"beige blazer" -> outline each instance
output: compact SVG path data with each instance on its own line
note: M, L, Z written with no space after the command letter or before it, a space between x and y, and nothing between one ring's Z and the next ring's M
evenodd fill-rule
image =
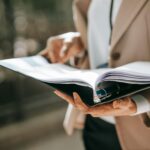
M115 23L113 29L112 35L111 48L109 56L109 67L115 67L139 60L142 61L150 61L150 0L123 0ZM148 112L141 115L130 117L116 117L116 127L120 142L123 150L150 150L150 113ZM83 42L88 50L87 43L87 21L88 23L87 16L87 11L90 4L90 0L75 0L73 8L74 12L74 16L75 24L77 29L81 34ZM146 91L140 93L147 98L150 102L150 90Z

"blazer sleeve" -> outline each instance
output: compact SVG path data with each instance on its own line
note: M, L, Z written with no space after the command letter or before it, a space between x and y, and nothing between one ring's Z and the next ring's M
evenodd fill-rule
M137 107L137 112L133 114L134 115L132 116L137 115L148 112L149 110L150 112L150 104L148 100L149 99L147 99L143 96L139 94L135 94L131 96L132 100L136 103Z
M145 113L141 114L141 118L145 125L150 128L150 112ZM150 89L143 91L139 93L141 95L145 97L149 102L150 104Z
M84 46L85 51L80 55L75 57L70 60L70 64L75 67L82 69L85 69L90 68L88 54L87 33L87 12L90 4L90 0L74 0L73 3L73 18L74 22L77 32L79 32L81 37L82 42Z
M87 14L90 3L90 0L74 0L73 3L73 18L75 26L77 31L80 32L82 40L84 44L86 49L87 49Z

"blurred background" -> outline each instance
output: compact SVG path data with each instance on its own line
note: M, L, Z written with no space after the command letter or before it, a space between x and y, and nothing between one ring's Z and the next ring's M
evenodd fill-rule
M83 145L81 141L81 135L80 131L76 132L73 136L69 137L66 135L63 129L62 124L64 117L67 104L54 95L51 88L39 82L29 78L24 77L2 68L0 68L0 150L60 150L58 149L65 150L83 150ZM70 31L74 31L74 27L72 17L72 0L1 0L0 3L0 59L28 56L36 54L45 47L48 37Z

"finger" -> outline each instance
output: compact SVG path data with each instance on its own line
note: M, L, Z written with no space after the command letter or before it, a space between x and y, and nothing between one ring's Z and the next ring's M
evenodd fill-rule
M96 106L90 109L90 111L91 115L95 117L102 116L123 116L130 115L136 112L137 110L136 111L136 106L132 101L130 98L131 97L128 97L124 99L120 99L108 104L104 104L102 105Z
M117 108L128 109L131 105L131 99L129 97L125 97L127 98L119 99L113 102L113 108Z
M49 42L48 49L48 54L49 58L53 64L54 63L59 62L60 58L60 50L62 46L63 45L62 40L51 40L51 42Z
M73 105L74 105L74 101L72 97L64 93L57 90L53 92L55 93L55 94L63 99L69 103Z
M105 104L97 106L90 108L88 112L94 117L107 116L122 116L129 115L133 113L134 112L128 109L117 108L113 108L113 103L108 103L110 104Z
M63 46L60 51L60 57L64 57L67 50L67 45L63 45Z
M68 48L68 50L66 54L66 56L65 54L63 58L62 56L61 62L63 63L67 62L70 58L76 56L80 51L80 50L75 48L75 46L71 46L73 47Z
M137 106L135 102L129 97L125 97L127 98L123 98L122 101L125 102L121 104L120 108L123 110L127 112L127 111L131 113L132 115L132 113L136 113L137 111Z
M115 112L114 111L114 110L112 106L112 103L107 103L109 104L98 105L94 107L93 106L90 110L91 113L96 114L98 113L100 116L103 115L108 115L109 113L109 115Z
M121 116L130 115L136 112L137 110L136 104L134 103L130 97L127 97L123 98L119 100L117 100L113 102L113 107L115 104L115 103L119 106L115 106L117 107L115 108L119 110L118 114L115 115L117 116ZM119 103L116 101L121 101Z
M128 111L127 113L127 110L120 108L113 108L113 103L107 103L109 104L105 104L98 106L94 106L96 107L91 108L90 113L91 111L91 115L95 116L93 117L104 116L119 116L126 115L126 114L130 112Z
M89 107L83 103L83 102L78 94L79 93L73 92L74 102L75 106L79 109L84 112L88 112Z
M68 52L72 44L73 43L68 42L64 42L62 47L60 51L60 57L65 57L65 56Z
M57 55L56 57L56 52L53 50L49 50L48 54L49 58L52 63L56 63L58 59Z

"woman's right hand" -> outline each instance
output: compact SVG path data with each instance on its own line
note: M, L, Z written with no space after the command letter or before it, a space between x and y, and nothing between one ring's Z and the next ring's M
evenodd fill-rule
M40 55L44 56L45 57L52 63L66 63L70 58L78 56L78 55L84 51L84 47L83 44L81 40L80 34L77 32L69 32L64 34L52 37L51 37L48 39L46 48L42 51L41 50Z

